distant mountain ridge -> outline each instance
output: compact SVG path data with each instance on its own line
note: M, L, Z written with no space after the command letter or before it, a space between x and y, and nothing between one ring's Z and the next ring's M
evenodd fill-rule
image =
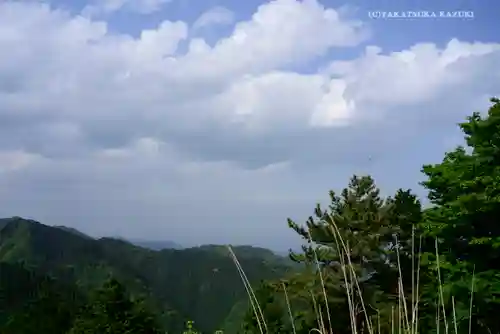
M186 247L183 247L183 246L172 241L164 241L144 240L130 240L130 242L138 246L153 250L157 250L157 251L165 249L182 249Z
M19 265L34 270L40 275L48 275L67 285L75 285L84 294L100 286L111 276L117 278L133 295L145 297L149 306L158 314L168 332L181 332L186 320L194 320L201 332L214 332L226 321L234 305L246 299L246 293L237 269L224 246L210 245L184 249L164 249L156 251L136 245L127 241L114 238L107 238L94 239L72 228L48 226L33 220L27 220L20 217L0 219L0 263ZM294 269L271 251L247 246L236 246L234 250L250 282L254 285L265 279L272 279L281 277Z
M73 234L86 238L90 239L94 239L94 238L74 228L61 225L56 225L55 228L58 228Z
M181 249L196 248L217 250L222 250L223 253L227 253L226 245L212 244L203 244L199 246L195 246L187 247L173 241L167 240L155 240L133 239L128 239L120 237L111 237L107 236L100 239L112 239L125 240L134 245L148 249L158 251L165 249ZM233 249L238 249L244 257L246 253L253 254L253 256L259 256L264 258L278 256L287 258L290 251L276 251L261 247L249 245L232 245ZM52 227L57 228L76 235L89 239L97 239L82 232L75 228L62 225L53 225ZM8 221L15 219L24 219L20 217L12 217L10 218L4 218L0 219L0 230L2 227L2 221L4 225Z

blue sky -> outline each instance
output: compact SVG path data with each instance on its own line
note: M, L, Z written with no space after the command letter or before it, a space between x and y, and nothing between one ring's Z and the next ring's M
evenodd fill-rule
M495 14L499 6L492 0L415 0L299 1L133 0L55 1L4 1L0 3L0 202L0 216L21 215L51 224L72 226L95 236L110 235L139 239L172 240L180 244L221 243L255 244L281 250L295 246L298 240L286 226L287 216L304 222L318 202L326 203L329 189L341 190L353 173L373 175L384 194L390 194L400 187L414 189L424 200L425 192L419 186L421 165L439 161L445 151L462 142L456 124L473 111L486 111L489 97L497 95L500 81L500 51ZM474 19L370 19L370 11L473 11Z

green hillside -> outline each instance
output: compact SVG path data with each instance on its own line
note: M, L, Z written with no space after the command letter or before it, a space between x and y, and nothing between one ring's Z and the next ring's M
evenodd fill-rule
M65 284L73 284L85 295L99 288L112 277L123 283L133 296L143 296L149 308L159 315L161 322L166 329L173 332L181 331L187 319L194 320L198 329L205 332L211 332L219 328L226 320L234 305L247 298L244 288L236 268L225 247L200 247L181 250L169 249L154 251L134 245L126 241L110 238L92 239L71 229L48 226L35 221L15 217L0 220L0 262L22 265L43 275L50 275ZM255 284L262 280L280 277L291 269L285 262L280 262L279 257L257 248L252 255L252 248L246 247L240 249L236 247L238 253L243 253L240 261L250 281Z
M25 334L52 333L65 333L72 326L72 320L83 303L83 297L78 292L75 286L62 284L53 279L26 269L19 265L4 263L0 263L0 333L21 333ZM48 316L51 320L47 321Z
M293 261L287 256L279 255L268 249L264 248L247 245L242 245L240 246L233 246L232 248L235 254L240 261L245 260L255 260L260 261L266 264L272 265L283 266L297 266L297 263ZM223 256L228 257L231 255L227 252L227 247L222 245L204 245L196 248L207 251L216 252Z

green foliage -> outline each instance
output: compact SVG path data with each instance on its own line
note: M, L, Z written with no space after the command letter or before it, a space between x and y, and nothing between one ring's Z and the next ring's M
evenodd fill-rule
M471 287L474 272L474 300L472 329L474 333L500 332L500 323L495 317L500 311L500 226L497 222L500 212L500 101L493 98L493 105L485 116L475 113L460 125L465 137L468 148L460 147L446 154L442 162L438 164L423 166L423 172L429 179L422 184L429 190L429 199L435 205L426 212L426 233L439 241L438 246L442 253L441 270L443 279L444 303L449 307L452 295L457 303L456 308L459 315L458 326L463 332L468 331L468 317L463 315L468 313ZM437 287L435 282L426 287L431 291Z
M146 308L143 303L131 300L127 294L123 285L114 279L111 279L100 289L95 294L88 304L77 318L68 334L89 334L93 333L114 334L133 334L137 333L152 334L159 334L163 332L157 322L155 318Z
M184 328L185 321L190 318L196 321L197 327L204 332L212 332L220 327L226 320L233 323L240 322L244 314L235 314L228 318L234 305L245 300L246 293L232 259L227 254L227 249L219 247L201 247L179 250L169 249L154 251L135 246L125 241L109 238L95 240L73 229L47 226L34 221L16 217L7 219L0 219L0 262L21 264L41 274L54 277L59 282L69 285L77 286L82 295L87 296L93 291L100 288L112 276L126 287L133 298L142 297L147 308L152 310L158 317L163 327L170 332L181 333ZM240 262L245 269L250 282L256 283L263 279L279 278L291 268L284 259L268 251L251 247L234 247L236 254L241 257Z
M83 299L72 286L67 286L48 277L41 275L17 265L0 263L0 333L49 334L65 333L70 327L76 312L83 303Z
M199 332L194 329L194 321L190 320L189 319L186 323L186 330L182 333L185 334L198 334Z
M291 329L288 323L285 312L284 314L283 302L278 293L278 288L273 284L267 283L263 283L256 292L256 297L260 305L262 305L262 310L264 317L264 323L263 328L267 328L266 332L279 334L290 333ZM257 321L253 313L248 313L245 319L242 327L240 331L244 333L252 333L252 331L259 328Z

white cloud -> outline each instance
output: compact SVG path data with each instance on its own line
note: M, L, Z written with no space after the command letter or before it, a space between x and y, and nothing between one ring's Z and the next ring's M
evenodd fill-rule
M379 48L372 46L367 48L364 56L353 61L335 62L331 65L329 74L334 75L340 75L347 84L350 92L349 96L360 103L374 103L385 106L421 103L432 99L441 94L441 90L459 86L472 80L477 69L458 70L453 66L463 64L468 60L475 62L475 67L484 65L480 61L483 57L500 51L500 44L474 43L461 42L453 38L442 50L432 43L419 43L406 50L383 54Z
M207 52L185 57L184 61L179 64L181 69L191 76L204 78L216 76L221 77L228 75L232 76L253 73L260 73L277 68L281 68L306 61L322 55L332 47L355 46L368 37L368 30L358 21L350 21L341 19L335 10L324 7L315 0L302 1L290 0L275 0L260 6L249 21L239 22L230 37L219 40L215 46Z
M353 117L356 106L354 100L348 100L343 96L347 85L345 81L340 79L331 79L329 83L327 91L317 103L311 116L310 121L310 125L317 127L325 127L341 125L343 126L349 124L349 120Z
M265 226L267 235L275 236L283 230L285 216L310 213L301 210L310 208L332 187L342 184L352 171L365 171L377 164L381 177L391 183L404 178L406 171L425 162L423 149L433 148L433 140L443 140L466 113L472 112L487 96L498 93L500 66L499 44L469 43L453 40L441 48L429 43L417 43L407 50L388 52L372 45L351 60L333 61L322 70L303 72L297 69L338 48L356 46L370 37L368 29L360 23L342 18L334 9L325 8L315 1L276 0L260 6L248 21L237 23L229 36L210 46L202 37L190 38L189 23L164 20L157 28L143 31L136 37L111 32L104 21L76 16L38 3L0 2L0 153L0 214L26 214L60 223L74 221L93 233L110 233L106 228L115 228L129 235L151 236L157 233L187 235L204 219L206 238L224 234L225 242L245 225L247 241L259 239ZM189 47L186 53L179 52L179 45L185 41ZM97 222L90 228L86 221Z
M210 9L201 14L199 18L194 22L193 27L195 30L210 26L217 25L228 25L234 22L234 13L230 10L225 7L218 6Z

